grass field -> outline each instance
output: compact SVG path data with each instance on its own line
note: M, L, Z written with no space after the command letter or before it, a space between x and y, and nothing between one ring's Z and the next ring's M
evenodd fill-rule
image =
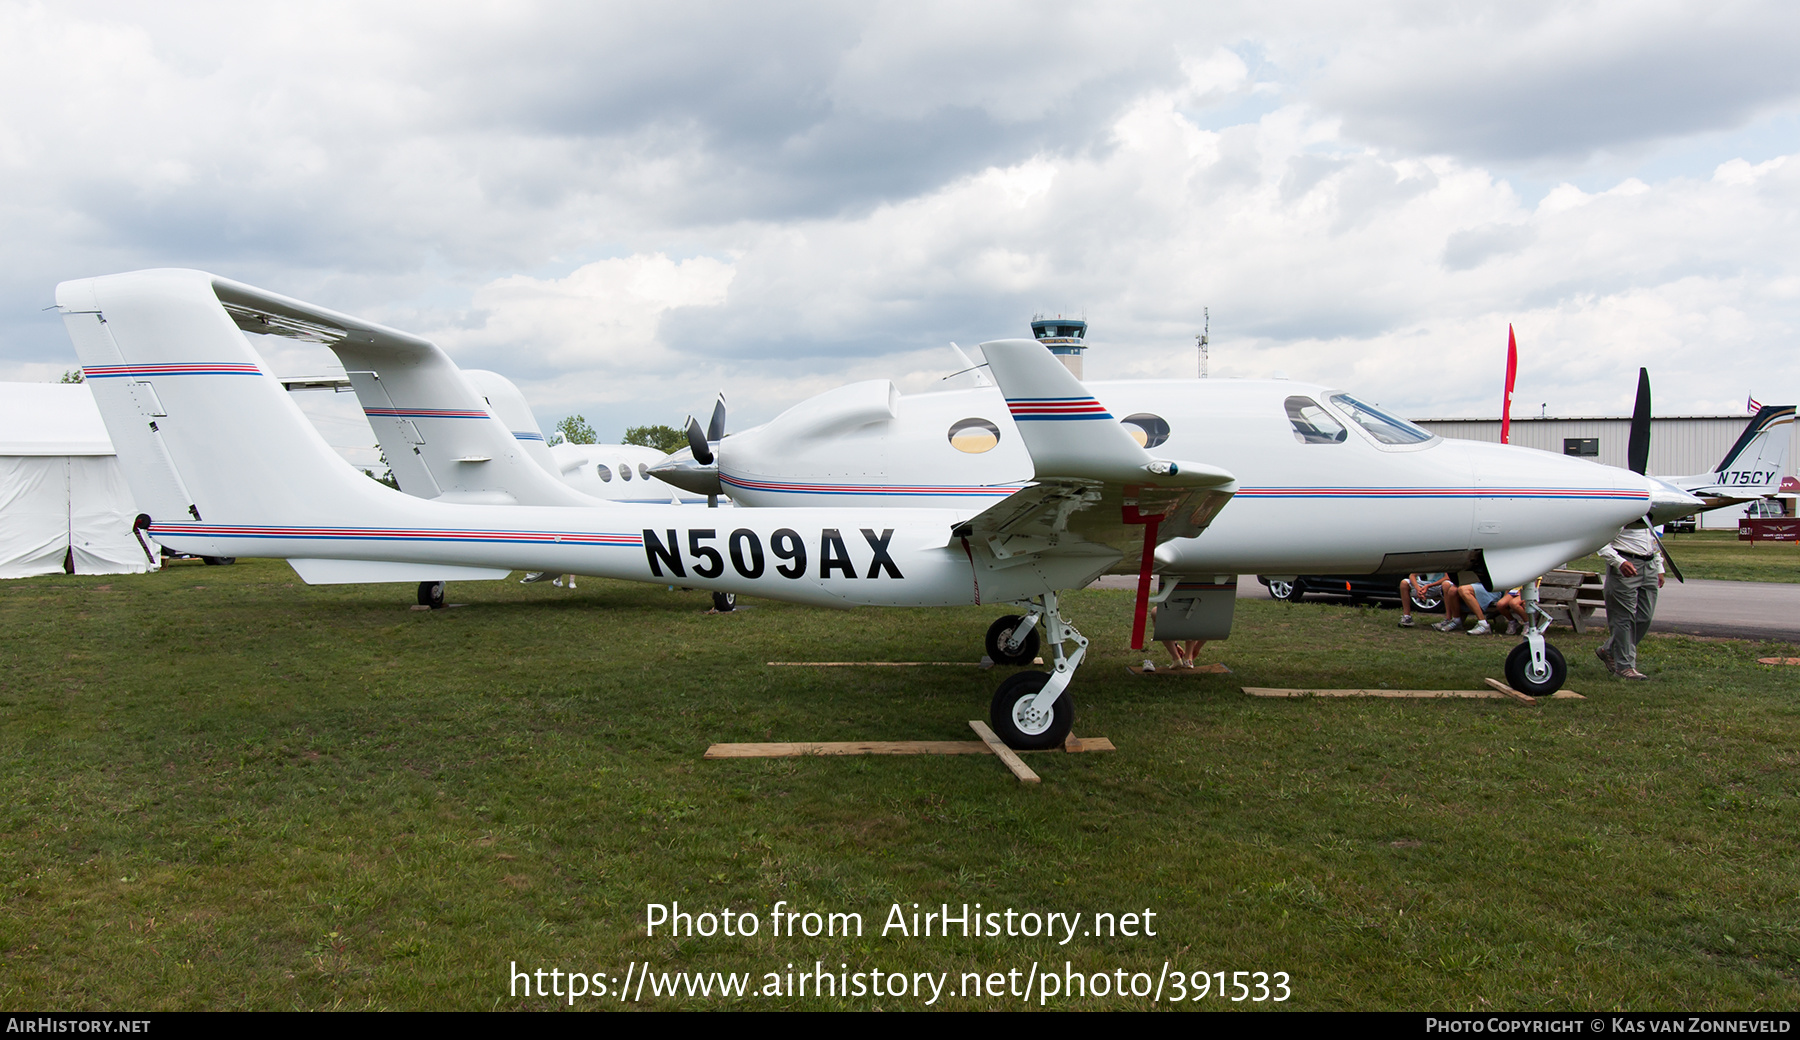
M1044 783L1026 788L986 756L702 761L712 741L968 738L1003 670L765 668L769 660L972 660L995 609L827 612L753 600L735 616L706 616L703 594L584 579L579 590L485 582L451 586L457 610L410 612L410 586L305 588L280 562L248 561L226 569L183 564L146 577L54 577L2 582L0 1003L7 1008L566 1008L564 999L513 996L508 967L595 973L615 989L628 970L749 972L752 991L794 969L948 973L938 1008L1022 1007L1021 997L956 995L964 974L1039 970L1138 973L1287 972L1286 1003L1201 999L1171 1008L1792 1008L1800 1004L1800 671L1755 662L1795 647L1652 635L1640 658L1652 684L1610 680L1591 655L1600 635L1556 634L1583 702L1269 701L1242 696L1240 685L1472 688L1499 669L1508 641L1395 628L1393 610L1243 601L1233 637L1206 650L1235 675L1174 679L1128 675L1129 592L1086 591L1067 600L1095 649L1074 686L1077 733L1114 739L1117 753L1032 756ZM880 932L892 904L1071 913L1155 911L1153 938L901 937ZM580 1007L919 1008L918 996L653 997L580 999ZM756 913L756 937L646 937L645 904L679 901L684 909ZM863 914L862 938L773 937L768 913L778 900L793 910ZM1149 1007L1152 998L1086 995L1048 1007Z
M1685 577L1720 580L1800 583L1800 546L1795 543L1739 542L1735 531L1699 531L1665 536L1664 543ZM1574 568L1604 573L1607 565L1595 555L1569 565Z

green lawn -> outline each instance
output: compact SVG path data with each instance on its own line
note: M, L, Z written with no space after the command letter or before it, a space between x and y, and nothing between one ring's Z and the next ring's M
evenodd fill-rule
M1800 543L1739 542L1735 531L1698 531L1664 536L1664 543L1685 577L1720 580L1800 583ZM1607 565L1596 556L1590 556L1568 565L1573 568L1604 573Z
M1117 753L1031 756L1043 784L1022 787L991 757L888 757L702 761L712 741L968 738L1003 670L766 668L769 660L971 660L996 609L824 611L756 601L734 616L706 616L704 594L584 579L578 592L509 582L452 585L453 610L414 613L410 586L303 587L283 563L250 560L230 568L179 565L146 577L53 577L2 582L0 1002L7 1008L538 1008L565 1003L510 995L509 965L623 977L629 966L778 975L823 961L828 970L963 973L1078 971L1288 972L1292 1008L1791 1008L1800 1004L1800 671L1755 662L1795 647L1652 635L1639 662L1658 682L1625 685L1606 676L1591 654L1601 634L1557 633L1582 702L1269 701L1242 696L1240 685L1474 689L1499 670L1509 641L1396 628L1394 610L1245 601L1232 639L1207 649L1235 675L1179 679L1128 675L1129 591L1071 594L1070 612L1095 645L1074 687L1077 733L1112 737ZM879 934L891 904L1073 913L1155 911L1155 937L904 938ZM645 936L646 902L759 914L754 938ZM652 998L579 1000L576 1007L920 1007L915 997ZM861 912L862 938L772 937L767 912L778 900L799 911ZM1020 998L946 995L939 1008L1021 1007ZM1050 1007L1147 1007L1150 998L1088 996Z

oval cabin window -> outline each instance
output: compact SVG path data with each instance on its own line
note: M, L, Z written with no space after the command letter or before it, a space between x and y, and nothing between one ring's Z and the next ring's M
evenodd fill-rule
M640 477L646 480L650 479L649 466L645 463L640 463L638 466L638 472Z
M596 467L597 475L603 482L610 483L613 478L611 470L607 465L602 464Z
M621 464L618 468L621 478L627 481L633 480L633 475L630 466L626 464Z
M1170 427L1162 417L1149 413L1139 413L1128 416L1120 422L1123 427L1142 448L1154 448L1164 443L1170 435Z
M993 423L981 418L967 418L957 422L950 427L948 437L950 444L959 451L972 454L986 453L997 445L1000 438L999 428Z

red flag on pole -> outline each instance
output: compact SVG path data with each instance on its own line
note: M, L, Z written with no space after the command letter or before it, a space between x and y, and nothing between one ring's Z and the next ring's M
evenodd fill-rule
M1517 365L1517 355L1516 340L1513 328L1509 322L1507 358L1500 438L1501 443L1510 443L1510 411L1514 393Z

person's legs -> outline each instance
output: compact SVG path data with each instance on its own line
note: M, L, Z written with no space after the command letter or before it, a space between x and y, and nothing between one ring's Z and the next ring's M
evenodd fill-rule
M1605 585L1605 599L1607 608L1609 637L1601 648L1610 658L1610 665L1614 671L1633 670L1636 661L1634 632L1637 612L1638 590L1632 579L1614 567L1609 567Z

